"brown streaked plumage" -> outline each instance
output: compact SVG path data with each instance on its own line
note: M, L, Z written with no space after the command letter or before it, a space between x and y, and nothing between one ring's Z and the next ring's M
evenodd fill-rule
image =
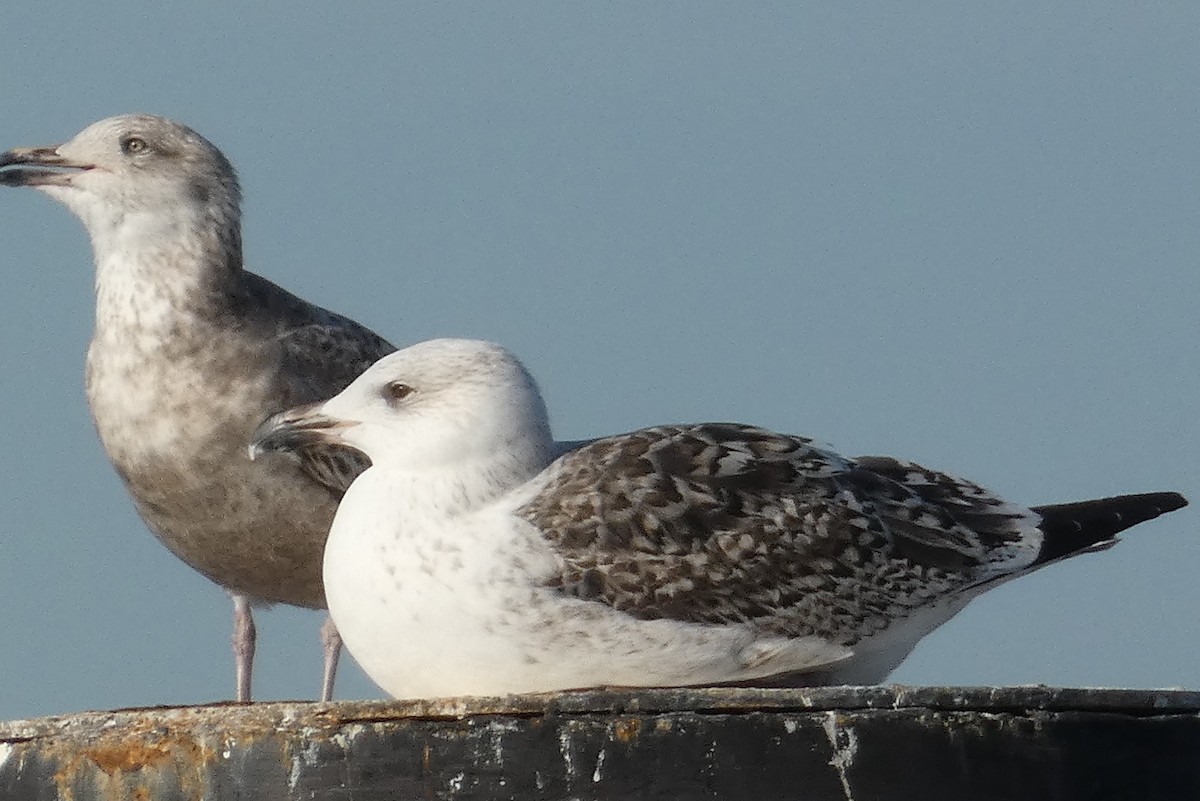
M99 121L62 145L9 150L0 159L0 184L38 188L64 204L83 221L91 237L96 267L96 324L85 367L87 396L102 444L150 530L178 557L234 595L238 699L248 701L255 632L248 602L279 602L317 609L325 606L320 570L322 549L339 497L366 462L354 452L316 447L252 464L245 451L249 437L261 420L282 409L332 396L393 346L356 322L308 303L242 268L240 192L232 165L216 147L186 126L151 115L128 115ZM327 625L324 697L331 693L339 639Z
M1149 493L1056 506L1024 508L1009 503L971 482L890 457L843 458L806 440L735 423L652 427L592 442L559 459L547 472L540 492L515 512L544 533L562 559L563 569L550 583L569 596L598 601L642 620L667 619L700 624L747 624L762 632L792 637L812 635L853 650L924 609L950 601L942 622L985 589L1064 557L1112 545L1116 533L1186 504L1177 493ZM886 655L886 670L872 661L866 675L859 676L853 659L836 669L843 680L880 681L912 648Z

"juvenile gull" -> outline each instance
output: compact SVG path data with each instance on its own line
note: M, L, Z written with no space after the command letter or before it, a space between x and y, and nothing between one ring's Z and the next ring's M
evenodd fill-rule
M914 464L883 457L843 458L803 438L727 423L660 426L593 441L541 467L554 445L537 385L516 358L495 344L437 339L386 356L330 401L283 412L264 423L254 437L254 454L338 443L363 451L373 463L348 490L335 517L323 561L329 609L351 653L375 682L394 697L485 695L603 686L673 686L742 682L758 686L880 682L930 632L984 590L1062 558L1111 545L1118 531L1187 504L1177 493L1157 493L1030 508L1003 501L979 486Z
M86 393L102 444L150 530L179 558L230 592L233 599L237 699L249 700L255 632L250 603L277 602L312 608L325 607L320 568L322 549L339 497L364 465L360 455L318 446L296 450L295 458L277 456L251 463L245 445L258 424L276 411L336 394L372 362L395 348L363 326L295 297L269 281L243 269L239 187L233 167L217 148L188 127L157 116L129 115L98 121L64 144L11 150L1 156L0 184L38 188L66 206L86 224L95 256L97 305L94 335L87 353ZM322 698L330 698L341 640L329 620L322 628L325 657Z

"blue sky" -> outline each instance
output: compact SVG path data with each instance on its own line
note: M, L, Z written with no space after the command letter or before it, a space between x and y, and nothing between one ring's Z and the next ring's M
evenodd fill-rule
M307 298L353 316L401 344L441 335L492 338L519 352L541 382L560 439L580 438L665 422L733 419L820 438L847 454L895 454L969 477L1017 501L1039 503L1175 488L1198 499L1200 244L1200 9L1192 4L907 4L896 7L688 3L296 4L223 4L25 5L0 54L5 99L0 148L61 141L97 118L138 110L175 117L213 139L239 167L245 193L247 265ZM231 696L230 606L223 593L167 554L142 525L98 446L82 394L82 362L92 316L91 254L81 224L32 191L0 191L0 373L5 401L1 515L0 718L92 708L202 702ZM893 677L904 683L1200 687L1195 510L1133 529L1116 549L1053 567L987 594L927 640ZM318 615L280 608L259 614L257 698L312 698L319 682ZM381 696L351 665L340 680L340 698Z

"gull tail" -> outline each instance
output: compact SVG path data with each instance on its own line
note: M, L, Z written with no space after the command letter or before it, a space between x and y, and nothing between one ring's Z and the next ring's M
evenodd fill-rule
M1070 503L1030 507L1043 518L1039 527L1045 534L1040 554L1031 567L1038 567L1087 550L1101 550L1114 544L1116 534L1130 527L1184 507L1189 502L1181 495L1171 491L1128 495Z

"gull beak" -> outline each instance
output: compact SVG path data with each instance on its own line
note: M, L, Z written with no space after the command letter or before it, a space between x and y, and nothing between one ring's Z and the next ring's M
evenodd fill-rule
M314 403L281 412L265 420L253 433L249 447L249 455L252 460L267 452L294 451L316 445L345 445L340 434L355 425L355 423L329 417L321 413L322 403Z
M0 185L17 186L61 185L69 183L69 179L75 170L86 170L92 168L92 164L75 162L58 153L59 145L37 147L15 148L0 154ZM13 166L26 168L4 169ZM63 168L71 169L64 173Z

